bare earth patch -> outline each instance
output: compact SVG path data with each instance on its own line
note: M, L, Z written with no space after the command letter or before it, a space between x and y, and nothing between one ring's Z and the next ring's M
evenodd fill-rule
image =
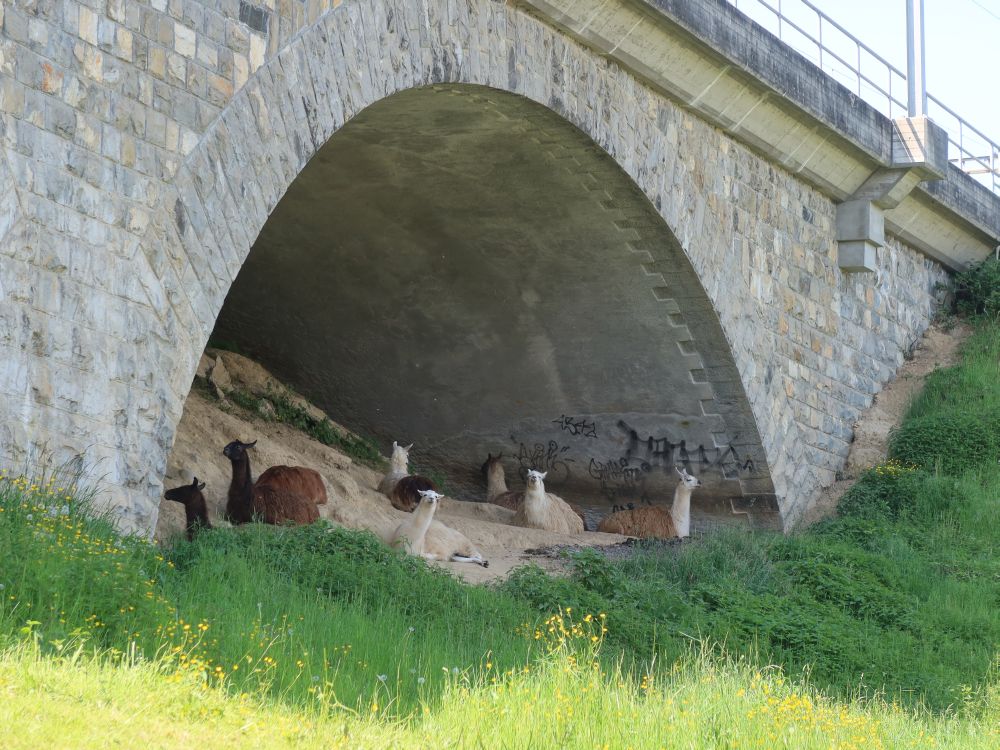
M952 366L958 363L960 346L971 333L971 329L961 322L948 331L933 323L915 347L912 358L904 362L893 381L875 397L872 406L864 412L856 424L854 438L841 478L824 491L815 505L805 512L797 525L798 529L803 529L825 518L835 515L838 502L865 470L885 460L890 432L900 424L914 398L922 388L926 377L937 368Z
M384 473L357 463L352 458L292 427L251 414L212 395L216 391L211 379L204 379L211 372L216 355L222 359L228 387L238 387L259 395L284 388L262 366L235 353L212 351L199 368L200 387L194 387L187 399L168 464L165 486L169 488L190 482L193 475L206 483L204 492L211 521L217 528L228 525L222 519L231 473L229 461L222 455L222 448L232 440L259 441L250 454L252 470L255 476L273 464L301 465L318 470L326 482L330 501L320 508L321 517L335 524L357 529L368 529L385 539L407 515L393 508L387 498L375 490ZM444 499L434 518L465 535L478 547L489 562L488 568L466 563L435 563L474 584L503 578L514 568L530 560L553 572L563 570L563 562L546 554L527 551L560 546L593 546L614 545L627 539L619 535L586 532L578 537L509 525L514 512L492 504ZM163 500L154 538L161 543L184 529L184 513L180 504ZM321 410L301 402L315 416L323 417Z

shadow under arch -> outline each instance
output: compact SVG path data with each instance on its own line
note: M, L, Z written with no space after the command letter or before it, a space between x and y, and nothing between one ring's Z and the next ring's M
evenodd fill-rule
M216 338L235 342L345 425L381 439L415 441L419 463L443 473L454 495L474 500L484 494L478 469L487 452L503 451L511 485L519 485L515 473L533 467L548 471L550 489L589 506L632 501L668 502L676 482L672 467L686 464L707 486L694 500L695 527L733 516L738 504L754 503L756 524L781 526L764 451L726 339L710 301L672 231L633 180L590 137L547 107L515 94L472 84L434 84L392 94L356 114L316 152L273 211L232 286L216 323Z

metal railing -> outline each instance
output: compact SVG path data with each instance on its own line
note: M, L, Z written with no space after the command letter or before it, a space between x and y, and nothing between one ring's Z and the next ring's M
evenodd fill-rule
M726 0L731 4L805 57L889 118L907 116L907 74L894 66L807 0ZM947 132L949 140L949 160L983 185L1000 195L1000 146L966 121L935 97L928 94L928 116Z

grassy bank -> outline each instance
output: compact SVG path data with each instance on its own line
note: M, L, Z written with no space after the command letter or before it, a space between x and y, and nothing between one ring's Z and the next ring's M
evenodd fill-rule
M939 746L988 747L997 745L1000 564L996 551L1000 510L1000 430L1000 325L983 323L967 345L962 365L935 373L892 443L893 459L867 473L844 499L840 517L796 536L728 532L672 548L651 548L618 563L589 552L573 558L573 576L556 579L527 566L496 588L468 587L420 561L388 550L369 534L314 527L216 529L165 550L120 535L88 510L85 492L59 479L0 476L0 716L31 715L23 742L45 736L47 715L77 729L81 747L94 726L86 717L139 713L130 731L173 738L169 725L181 722L199 737L223 736L248 714L240 732L261 746L304 745L346 736L346 746L422 746L456 739L492 746L502 737L513 747L597 746L872 747ZM692 656L692 648L709 649L716 657Z
M559 604L608 611L615 642L633 653L655 641L662 658L674 658L684 651L686 636L711 639L738 653L758 653L766 662L781 664L794 676L808 671L814 683L842 697L858 689L870 695L881 692L908 705L924 703L941 710L996 682L1000 647L1000 562L996 547L1000 524L1000 324L982 324L967 345L961 365L936 371L893 442L893 458L868 472L843 499L840 517L794 537L728 532L684 546L679 553L651 551L617 564L592 554L578 556L573 580L550 581L538 570L521 570L503 589L529 600L540 610Z
M435 705L424 705L407 722L386 718L375 704L353 712L327 699L308 706L209 688L195 676L171 674L158 663L115 664L77 654L53 659L22 648L0 654L0 721L14 730L6 732L4 748L134 746L169 749L197 744L218 748L436 748L453 746L522 748L526 750L574 747L613 748L762 748L872 750L887 748L951 748L965 750L994 748L1000 740L996 715L935 714L909 711L881 701L835 702L811 688L787 681L775 668L763 672L717 659L697 657L642 678L597 669L573 647L558 649L526 674L476 679L460 676L448 682Z

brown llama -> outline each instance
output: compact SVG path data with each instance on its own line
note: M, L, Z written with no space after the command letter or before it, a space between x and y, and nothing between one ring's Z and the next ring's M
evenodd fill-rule
M257 442L246 443L236 440L224 447L223 453L232 463L232 476L227 498L226 517L233 524L243 524L258 518L265 523L278 525L290 522L297 525L305 525L315 522L320 517L317 505L327 502L326 489L319 474L314 470L302 467L274 466L262 473L255 484L252 480L247 449L253 447Z
M420 475L407 475L397 481L390 496L391 504L396 508L405 512L413 512L421 501L421 491L433 490L437 489L432 480Z
M417 506L421 499L420 491L438 489L433 481L423 475L409 474L408 461L408 455L414 444L404 447L394 441L389 470L379 483L378 490L389 498L392 505L399 510L406 512L412 512Z
M694 489L702 486L699 480L684 469L676 468L680 480L675 491L672 505L669 510L657 506L618 510L602 520L598 527L598 531L642 538L686 538L690 532L690 500Z
M199 483L196 476L190 485L183 485L166 491L164 495L165 499L177 502L184 506L186 519L186 532L188 540L193 540L196 533L201 529L211 529L212 527L208 517L206 501L201 491L205 486L205 482Z

